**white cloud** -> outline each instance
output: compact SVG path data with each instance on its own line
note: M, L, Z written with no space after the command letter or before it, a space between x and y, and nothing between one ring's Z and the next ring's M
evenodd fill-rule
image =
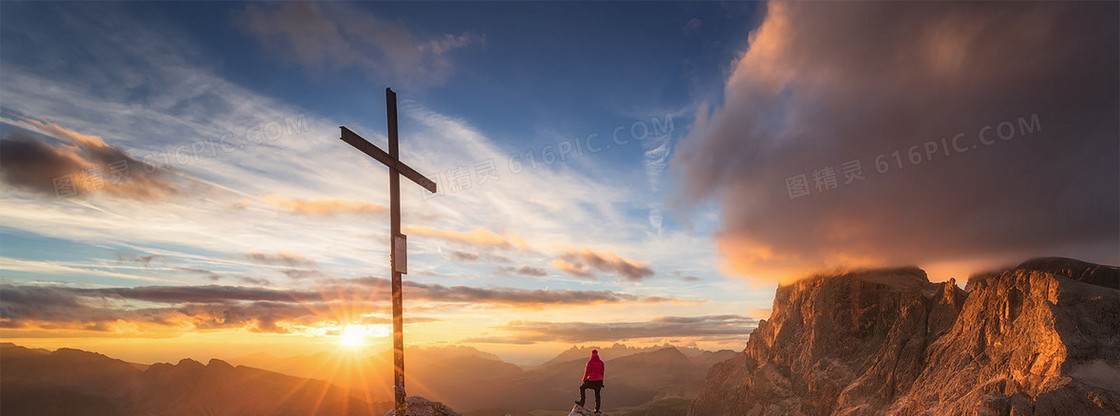
M0 199L0 216L7 227L50 237L152 253L163 247L179 260L244 268L254 266L234 260L250 252L292 252L311 258L335 274L385 273L383 261L369 261L387 253L387 224L382 221L360 221L356 218L297 215L270 205L270 199L366 201L377 205L388 201L384 167L338 140L338 121L320 117L311 110L283 103L235 85L192 61L197 53L177 54L173 40L119 20L120 32L90 34L103 41L79 45L112 58L97 64L105 72L131 65L143 68L143 78L160 83L139 103L123 95L101 95L94 92L109 87L110 78L73 78L56 76L6 63L0 77L5 110L56 124L82 134L95 135L147 161L167 165L177 174L206 185L187 196L156 204L94 196L83 200L45 199L12 192ZM509 153L467 121L435 112L406 98L401 101L401 117L414 119L413 131L402 132L401 155L406 162L434 179L461 167L473 170L478 164L492 163L498 178L481 184L473 175L470 189L452 190L445 181L438 196L427 200L418 186L402 181L404 224L468 231L480 227L525 238L525 244L542 252L518 252L516 262L542 268L560 248L594 245L643 262L654 258L645 252L646 227L626 212L647 207L639 190L616 187L560 164L514 173L509 166ZM464 276L465 281L485 282L490 272L457 264L424 265L423 256L435 257L443 242L428 238L409 239L415 268L435 267ZM386 139L378 126L349 126L382 147ZM688 253L674 252L657 259L688 258ZM567 285L581 285L574 279L567 279ZM207 105L194 105L203 96Z

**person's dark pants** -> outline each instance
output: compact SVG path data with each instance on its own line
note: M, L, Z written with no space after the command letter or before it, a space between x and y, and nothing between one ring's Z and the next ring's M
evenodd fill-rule
M604 385L602 380L596 380L594 381L584 381L580 388L580 398L579 403L581 407L585 402L585 393L588 388L594 390L595 396L595 411L600 412L601 401L600 392Z

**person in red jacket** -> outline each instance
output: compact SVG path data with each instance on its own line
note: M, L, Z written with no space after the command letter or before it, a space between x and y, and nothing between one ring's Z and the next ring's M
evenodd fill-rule
M597 350L592 350L592 354L586 365L584 374L580 388L580 400L575 403L582 407L585 402L585 393L588 388L594 390L595 396L595 413L599 415L601 403L600 391L604 386L603 382L605 370L604 362L599 358Z

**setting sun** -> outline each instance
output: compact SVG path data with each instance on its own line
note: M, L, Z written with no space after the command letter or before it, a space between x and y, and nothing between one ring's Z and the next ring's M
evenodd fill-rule
M391 331L384 325L365 325L352 324L344 326L339 336L338 344L348 347L360 347L368 345L368 338L382 338L388 336Z

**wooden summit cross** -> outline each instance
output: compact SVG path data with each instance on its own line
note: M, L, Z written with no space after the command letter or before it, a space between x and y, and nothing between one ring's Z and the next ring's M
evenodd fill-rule
M401 416L405 416L405 393L402 300L402 274L407 274L406 245L406 236L400 233L400 213L399 178L401 174L434 194L437 189L436 184L407 165L398 160L398 138L396 100L396 94L390 88L386 88L387 121L388 125L388 154L384 151L345 127L340 125L341 139L347 143L389 167L391 233L390 238L390 253L393 324L394 358L394 388L396 413Z

